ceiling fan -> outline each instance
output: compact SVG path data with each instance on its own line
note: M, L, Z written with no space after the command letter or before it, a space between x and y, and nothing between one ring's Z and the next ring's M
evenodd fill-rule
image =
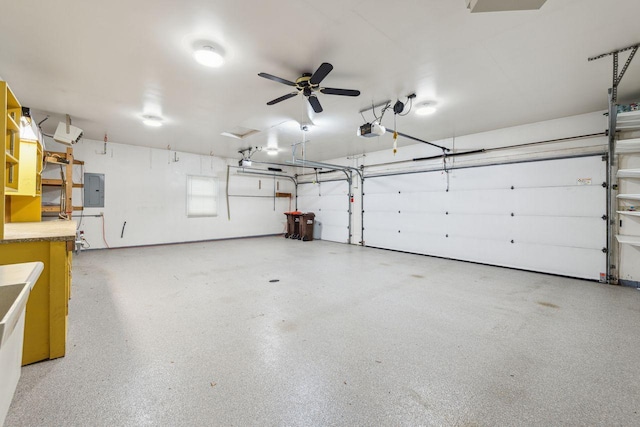
M265 73L257 74L261 77L281 83L290 86L295 87L296 91L292 92L268 102L267 105L272 105L293 97L301 93L307 98L315 113L319 113L323 111L322 107L316 96L316 91L329 95L352 96L360 96L360 90L329 88L320 86L321 81L332 71L333 67L330 63L324 63L321 64L313 74L309 73L304 73L294 82L275 76Z

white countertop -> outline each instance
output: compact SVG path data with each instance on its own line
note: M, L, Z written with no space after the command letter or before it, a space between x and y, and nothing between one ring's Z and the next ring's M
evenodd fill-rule
M5 265L0 265L0 286L10 285L20 283L29 283L31 290L43 270L44 264L41 262L28 262L24 263Z
M0 349L15 327L18 320L25 308L30 292L43 270L44 264L40 262L23 263L0 266Z

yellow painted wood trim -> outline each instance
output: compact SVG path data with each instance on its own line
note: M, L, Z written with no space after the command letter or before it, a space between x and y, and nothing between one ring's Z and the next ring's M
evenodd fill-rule
M51 244L49 265L52 266L50 273L50 287L49 291L50 297L50 320L49 324L50 346L49 358L52 359L64 356L66 350L67 320L69 293L69 271L67 257L67 249L66 242L52 242Z

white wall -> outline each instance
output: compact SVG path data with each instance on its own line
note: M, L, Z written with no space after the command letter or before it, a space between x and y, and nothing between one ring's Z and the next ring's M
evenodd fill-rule
M102 155L104 143L85 139L73 146L75 159L84 161L84 172L105 174L105 208L86 208L83 212L85 216L80 219L80 212L74 212L74 219L80 222L80 227L92 248L106 248L105 239L110 247L120 247L276 234L284 231L285 219L283 212L290 210L288 198L274 198L274 185L279 186L279 192L295 192L293 182L287 179L267 176L240 175L236 167L231 170L229 182L230 204L230 220L228 216L225 194L227 164L237 166L237 160L177 152L178 162L173 161L175 151L162 150L108 142L107 153ZM217 176L219 187L218 212L217 217L189 218L186 214L186 175ZM50 187L44 190L43 202L57 202L59 198L59 188ZM50 178L60 178L59 168L49 164L43 176ZM46 138L46 151L64 151L65 147ZM82 181L82 168L74 166L74 182ZM74 204L79 205L82 198L82 189L74 189ZM121 236L123 225L126 220L125 233Z

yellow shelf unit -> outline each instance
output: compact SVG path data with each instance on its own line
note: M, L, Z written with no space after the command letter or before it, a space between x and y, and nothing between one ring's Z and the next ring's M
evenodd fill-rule
M19 125L22 109L17 99L5 81L0 81L0 131L3 135L1 139L2 145L0 152L1 160L4 165L4 172L1 179L0 186L0 240L4 235L4 224L10 220L11 213L10 206L7 202L7 195L13 194L18 191L19 181L20 155L20 129Z
M0 85L0 90L3 96L3 112L5 136L4 146L5 160L5 177L4 181L5 191L12 192L18 190L19 174L20 144L20 129L19 125L21 114L21 106L7 84L3 82L5 84Z
M43 153L42 146L36 141L20 140L20 129L22 108L5 81L0 81L0 130L3 134L0 154L5 170L0 179L0 265L25 262L42 261L46 267L29 295L26 310L24 342L22 363L27 364L64 356L66 349L67 320L71 283L72 252L74 245L76 224L71 221L40 221L41 203L41 178Z
M18 181L18 188L17 192L10 194L7 199L8 209L10 213L9 222L34 222L41 221L42 187L43 153L42 144L35 140L21 139L20 144L20 173Z

